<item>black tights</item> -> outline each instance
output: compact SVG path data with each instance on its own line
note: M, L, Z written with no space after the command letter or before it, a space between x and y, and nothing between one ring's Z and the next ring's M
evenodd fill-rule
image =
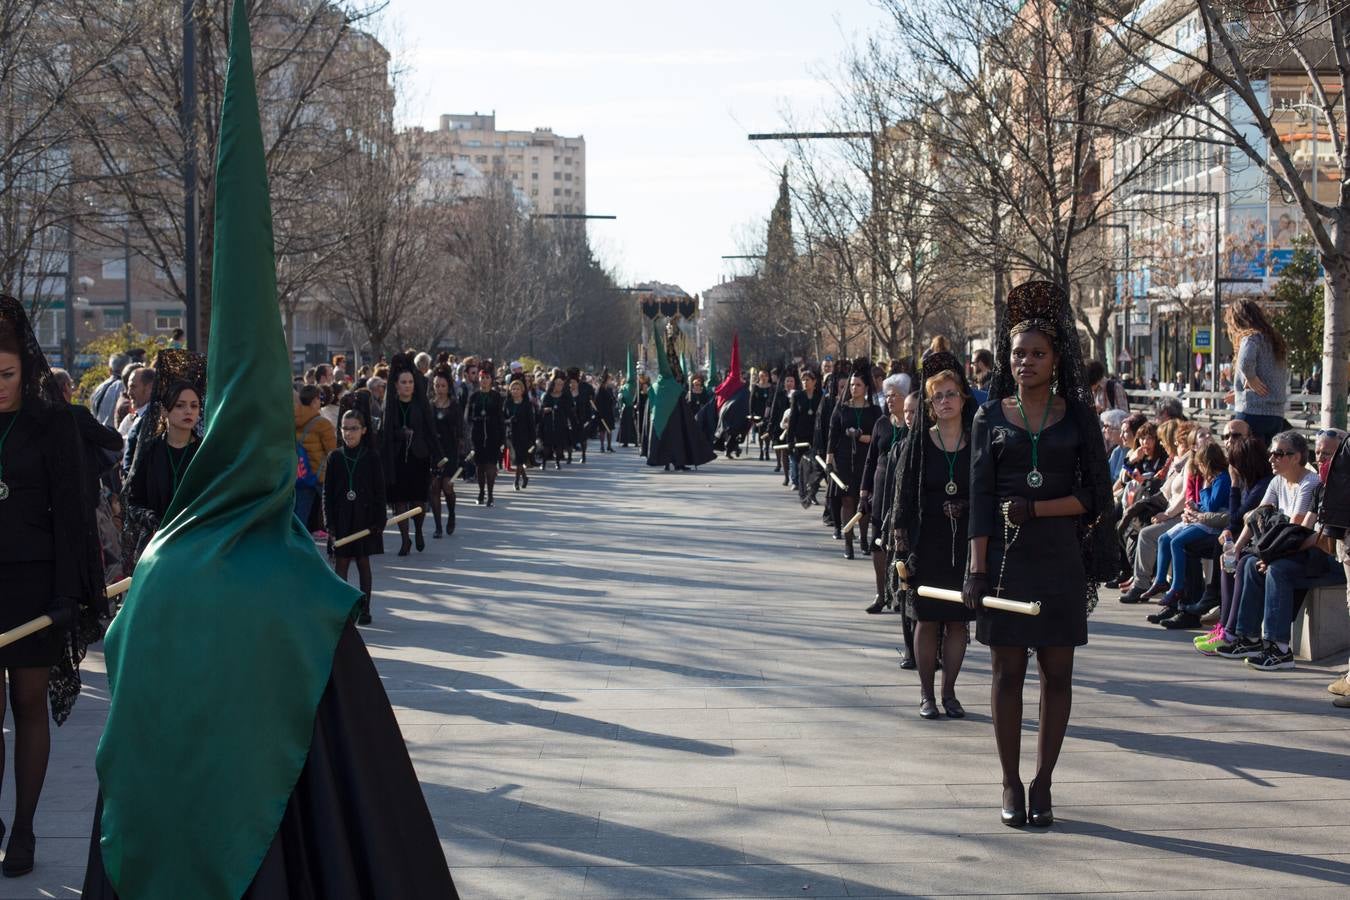
M410 501L395 501L391 503L391 507L396 515L403 513L415 508L416 504ZM421 535L425 518L425 510L412 519L415 528L416 534ZM408 519L398 522L398 527L402 538L406 543L409 539Z
M343 581L347 580L350 564L354 561L357 567L359 588L364 595L362 605L364 610L369 611L370 601L373 583L371 564L369 556L364 555L353 557L336 556L336 572Z
M15 740L14 760L16 795L13 831L31 831L37 806L45 779L50 751L50 738L47 701L49 671L48 667L15 667L6 670L0 669L0 721L3 720L5 701L5 675L7 670L10 706L13 712ZM2 782L5 759L5 744L0 738L0 782Z
M871 556L873 565L877 598L884 601L886 599L887 565L887 551L879 546L871 549Z
M455 511L456 501L453 478L449 476L437 476L432 479L431 492L431 506L437 531L442 530L441 501L444 496L447 509L447 521L445 532L452 535L455 528Z
M964 622L920 621L914 623L914 640L917 668L921 684L921 698L934 699L934 683L939 644L942 650L942 699L954 697L954 687L962 665L968 641L968 630Z
M480 498L483 496L485 491L488 498L491 499L495 485L497 471L496 462L480 464L477 468L477 479Z
M1007 794L1010 790L1020 793L1020 744L1023 713L1023 689L1028 663L1026 647L995 646L991 648L993 677L991 696L992 715L1005 792L1004 806L1009 806ZM1071 709L1074 647L1044 647L1037 650L1041 689L1035 784L1041 799L1047 797L1066 731ZM944 682L947 663L944 657Z

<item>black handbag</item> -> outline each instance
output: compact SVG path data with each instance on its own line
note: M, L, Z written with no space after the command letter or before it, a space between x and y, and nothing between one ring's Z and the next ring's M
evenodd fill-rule
M1253 543L1253 551L1260 560L1268 564L1279 559L1291 556L1303 549L1305 542L1313 533L1310 528L1292 523L1287 520L1273 525L1263 532Z

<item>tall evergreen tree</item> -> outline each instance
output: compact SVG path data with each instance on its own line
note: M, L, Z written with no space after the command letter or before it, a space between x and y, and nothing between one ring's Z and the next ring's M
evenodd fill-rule
M1324 315L1324 290L1322 282L1323 274L1310 240L1305 235L1295 239L1293 258L1280 272L1279 279L1272 293L1272 300L1283 305L1275 317L1275 326L1284 336L1288 344L1290 370L1302 376L1310 375L1313 368L1321 359Z
M788 182L788 172L785 164L781 173L779 195L771 213L768 229L764 273L771 282L777 282L774 287L785 286L795 260L795 249L793 239L792 214Z

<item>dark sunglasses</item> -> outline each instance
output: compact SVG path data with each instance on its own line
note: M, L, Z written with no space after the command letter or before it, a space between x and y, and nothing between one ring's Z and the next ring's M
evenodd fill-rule
M1237 433L1232 433L1226 432L1221 435L1221 439L1225 442L1231 441L1243 436Z
M1270 459L1276 459L1296 455L1293 451L1275 450L1271 450L1268 455Z

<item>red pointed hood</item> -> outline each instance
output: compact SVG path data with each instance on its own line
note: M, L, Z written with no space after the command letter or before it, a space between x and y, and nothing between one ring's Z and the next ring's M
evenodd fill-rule
M726 377L714 391L717 398L717 406L719 410L738 393L744 390L746 386L740 375L741 366L739 348L739 339L737 334L733 339L730 363Z

